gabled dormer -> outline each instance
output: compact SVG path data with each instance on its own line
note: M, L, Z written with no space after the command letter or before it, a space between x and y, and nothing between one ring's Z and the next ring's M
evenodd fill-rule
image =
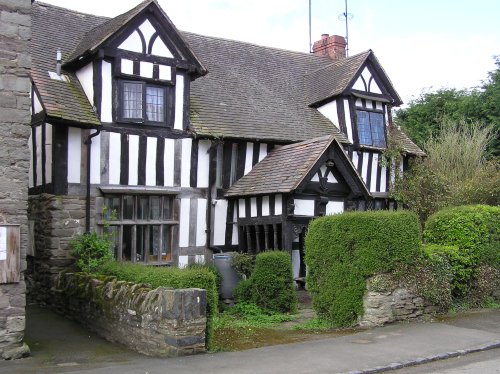
M74 70L88 98L102 123L132 124L163 127L178 130L186 130L188 121L190 81L202 75L206 74L206 70L179 33L168 17L154 0L147 0L128 12L107 21L87 32L79 43L65 60L64 69Z

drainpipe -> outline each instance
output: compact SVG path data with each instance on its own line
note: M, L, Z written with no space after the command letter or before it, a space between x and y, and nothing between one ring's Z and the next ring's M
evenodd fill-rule
M210 244L210 240L212 232L212 223L211 219L212 213L212 190L215 186L216 176L215 176L217 164L217 149L219 145L219 141L214 141L214 142L209 149L209 183L207 191L207 207L206 218L207 226L206 231L207 235L206 240L206 247L213 251L217 253L221 253L222 249L218 247L212 247Z
M86 234L90 233L90 190L91 182L90 184L91 164L91 152L92 138L98 136L102 130L99 128L97 128L95 133L90 134L85 141L84 144L87 145L87 169L86 192L86 211L85 232Z

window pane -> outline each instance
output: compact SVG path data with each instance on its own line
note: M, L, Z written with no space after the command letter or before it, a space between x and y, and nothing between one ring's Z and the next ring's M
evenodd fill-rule
M381 147L385 147L386 145L384 129L383 115L380 113L370 113L370 117L371 133L374 146Z
M154 87L146 87L146 117L148 121L160 122L164 122L164 88Z
M170 261L171 259L171 226L169 225L164 225L163 227L163 231L162 252L162 260L165 261Z
M145 254L147 250L147 232L148 226L144 226L138 225L136 231L136 262L141 262L145 260Z
M158 254L160 247L160 232L161 226L159 225L156 225L152 226L148 226L149 230L149 261L158 261Z
M132 196L124 196L123 199L123 219L128 220L133 219L134 217L134 197Z
M132 249L132 226L128 225L124 225L123 228L122 250L122 260L127 261L131 261Z
M168 220L172 219L172 199L168 197L164 197L163 200L163 218L164 220Z
M142 83L123 82L123 118L139 119L143 119L142 107L143 103L142 94Z
M149 198L146 196L141 196L143 197L138 197L138 202L137 219L140 220L147 220L148 218L148 212Z
M118 197L107 197L105 200L105 210L103 210L103 219L109 221L115 219L120 219L120 198Z
M155 220L159 220L161 219L160 214L160 197L158 196L151 196L150 199L150 219Z
M109 226L104 229L108 239L113 243L113 250L114 258L118 260L118 256L119 236L119 226Z
M357 111L357 121L358 131L359 143L365 145L372 145L372 141L370 128L369 117L368 112L364 111Z

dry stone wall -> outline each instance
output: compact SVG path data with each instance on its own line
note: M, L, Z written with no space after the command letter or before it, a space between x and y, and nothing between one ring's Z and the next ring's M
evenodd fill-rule
M152 289L147 286L119 281L111 277L98 279L82 273L62 273L58 276L54 291L54 310L80 323L108 340L121 343L136 351L150 356L169 357L193 354L205 351L206 313L207 300L205 289L176 289L164 288Z
M25 298L26 288L23 273L26 268L26 251L28 243L27 202L28 187L29 157L28 141L30 132L30 102L29 93L30 87L29 70L31 63L29 52L29 42L31 34L30 0L0 0L0 122L1 126L0 139L0 225L5 224L20 225L20 268L15 270L21 273L20 282L0 284L0 357L4 359L18 358L29 354L29 348L23 343L25 324Z
M363 299L364 313L358 324L364 327L370 327L383 325L387 323L414 319L432 315L440 311L438 307L429 303L421 297L413 293L406 286L397 283L390 275L384 274L371 277L367 281L367 288Z

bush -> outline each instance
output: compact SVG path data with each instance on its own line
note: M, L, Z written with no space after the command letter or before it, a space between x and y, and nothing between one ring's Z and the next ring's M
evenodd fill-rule
M255 265L255 256L249 254L243 253L237 253L232 257L232 261L231 265L238 273L246 279L248 279L252 272Z
M500 301L500 269L499 269L487 264L481 264L477 270L477 274L471 285L471 290L470 295L471 305L477 307L485 306L488 307L488 304Z
M481 205L476 205L472 206L466 206L444 209L430 216L425 225L424 235L424 239L427 243L445 245L454 245L459 247L460 251L468 252L473 261L472 267L476 267L480 263L486 263L496 267L500 267L500 207Z
M420 255L420 228L418 217L413 213L402 211L396 212L378 211L376 212L351 212L319 218L311 221L305 241L305 260L308 267L307 285L313 300L313 306L319 316L338 326L348 326L354 324L363 311L362 301L365 289L365 279L378 273L389 273L405 264L412 264Z
M284 313L296 311L297 303L297 298L294 287L291 259L289 253L282 251L270 251L261 253L256 256L255 267L249 279L240 282L235 290L235 297L237 301L253 302L258 306L268 312L279 312Z
M192 288L198 288L205 289L207 293L207 329L206 338L208 347L210 349L213 335L213 319L218 310L218 291L216 285L216 276L208 269L202 267L187 269L182 269L171 267L154 267L137 264L118 262L110 262L103 265L100 271L102 275L115 276L117 279L135 283L145 283L151 285L152 288L165 287L171 287L175 289Z
M220 272L215 265L211 264L191 263L192 264L188 264L187 268L190 269L205 269L214 274L216 282L216 286L219 291L222 281L222 276Z
M104 264L112 260L113 259L112 242L105 236L98 235L98 234L94 232L92 233L87 233L74 237L70 242L70 246L72 250L71 254L76 258L76 265L79 270L89 273L95 273Z
M468 251L460 250L458 246L448 246L432 244L428 244L423 246L424 251L428 257L433 258L440 256L446 259L449 263L452 277L451 282L451 286L452 296L455 298L465 298L469 293L470 283L474 274L474 262L472 257Z

